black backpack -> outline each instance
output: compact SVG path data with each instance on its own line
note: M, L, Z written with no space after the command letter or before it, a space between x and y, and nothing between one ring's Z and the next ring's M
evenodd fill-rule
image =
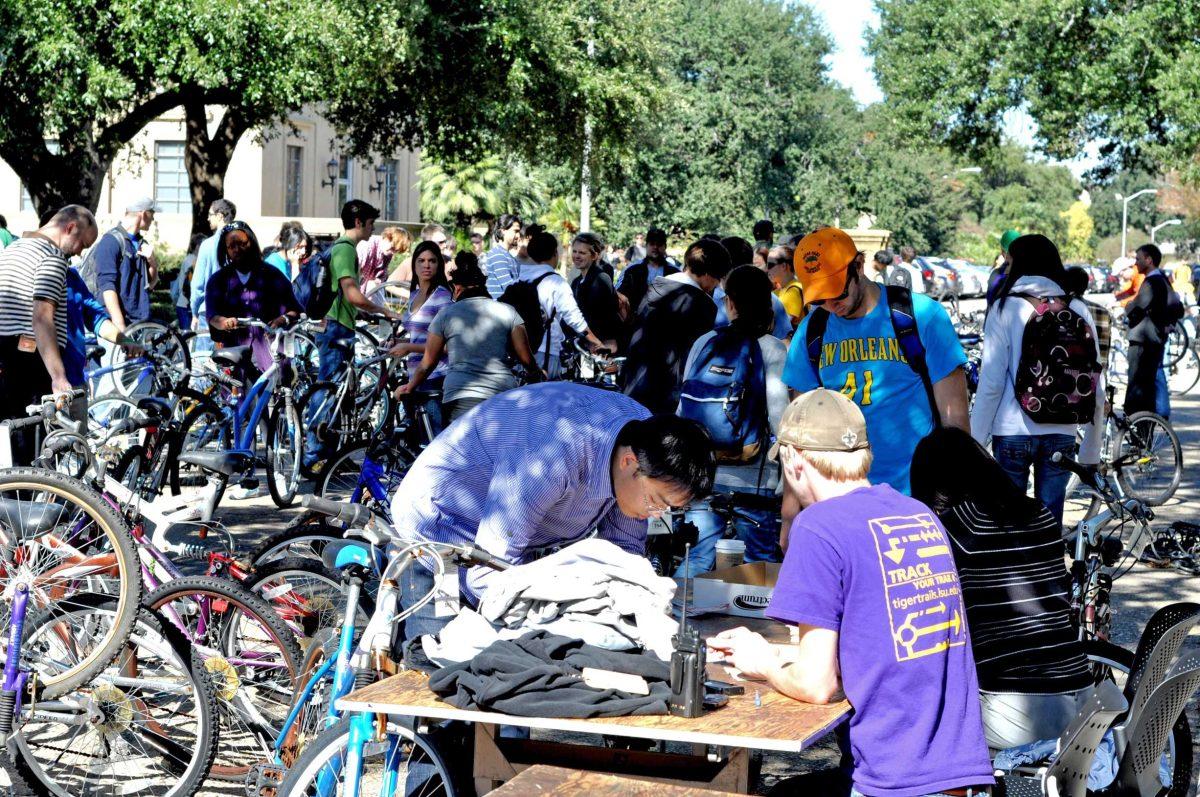
M102 237L92 246L87 255L76 269L94 298L103 300L98 289L98 268L96 262L96 253ZM114 237L118 242L123 258L129 255L128 248L133 246L123 228L118 226L107 231L105 235Z
M911 291L912 287L912 280L911 275L908 270L900 266L893 266L889 268L886 281L886 285L901 287Z
M507 287L499 298L500 301L513 307L521 318L526 330L529 340L531 351L537 352L553 320L553 311L549 319L544 314L537 294L537 285L545 278L551 276L552 272L540 276L532 281L515 281ZM549 354L549 347L547 347L547 362Z
M329 268L334 248L339 244L335 243L323 251L311 257L303 264L292 285L294 296L308 318L318 320L324 318L331 308L339 291L339 287L333 285ZM343 244L350 245L348 241L342 241Z

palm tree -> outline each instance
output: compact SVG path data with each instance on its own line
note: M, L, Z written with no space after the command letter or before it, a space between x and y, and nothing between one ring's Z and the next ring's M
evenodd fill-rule
M570 197L559 196L552 199L539 221L550 232L558 237L563 246L567 246L580 229L581 202L578 196ZM593 214L591 226L594 231L602 230L606 226L604 222Z
M516 212L523 218L534 218L543 210L547 188L541 177L525 163L514 157L504 158L492 155L470 164L446 164L430 162L419 170L420 211L424 219L451 222L460 230L468 230L475 221L490 221L504 212Z

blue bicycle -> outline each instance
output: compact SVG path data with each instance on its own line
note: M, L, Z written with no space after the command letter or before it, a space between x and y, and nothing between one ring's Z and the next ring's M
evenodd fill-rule
M222 387L215 403L197 404L183 419L181 426L183 464L209 468L248 486L258 484L254 474L258 459L258 438L263 439L267 482L272 499L279 508L291 506L299 486L303 440L303 432L294 391L297 370L292 366L297 328L274 330L258 319L241 318L236 320L240 328L255 328L274 333L272 365L243 393L243 382L233 374L250 363L251 347L247 345L217 349L211 356L212 376ZM181 457L176 457L171 466L172 491L178 491L181 483Z

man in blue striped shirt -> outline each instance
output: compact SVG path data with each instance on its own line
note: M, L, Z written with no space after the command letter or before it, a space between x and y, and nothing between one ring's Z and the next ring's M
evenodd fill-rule
M481 264L487 277L487 289L493 299L499 299L505 289L520 277L520 265L513 253L521 233L522 225L520 218L514 214L502 214L498 220L494 233L494 243L491 249L485 254Z
M673 415L651 416L644 407L622 394L560 381L527 386L500 394L469 412L438 436L417 459L392 498L393 526L402 541L430 540L475 545L515 565L533 560L545 549L575 542L593 532L632 553L644 554L648 519L710 492L716 467L710 439L702 427ZM433 602L406 622L406 638L437 632L450 618L436 618ZM432 590L432 576L422 567L413 567L411 581L402 586L402 604L407 607ZM460 575L460 591L474 605L491 571L478 567Z

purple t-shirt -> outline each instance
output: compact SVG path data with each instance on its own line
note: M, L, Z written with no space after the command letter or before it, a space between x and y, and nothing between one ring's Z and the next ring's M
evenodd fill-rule
M811 625L839 632L838 653L843 688L854 710L849 726L855 788L869 797L915 797L954 788L994 783L984 738L976 674L956 569L946 533L928 507L886 485L877 485L815 504L797 516L767 616L786 622Z

